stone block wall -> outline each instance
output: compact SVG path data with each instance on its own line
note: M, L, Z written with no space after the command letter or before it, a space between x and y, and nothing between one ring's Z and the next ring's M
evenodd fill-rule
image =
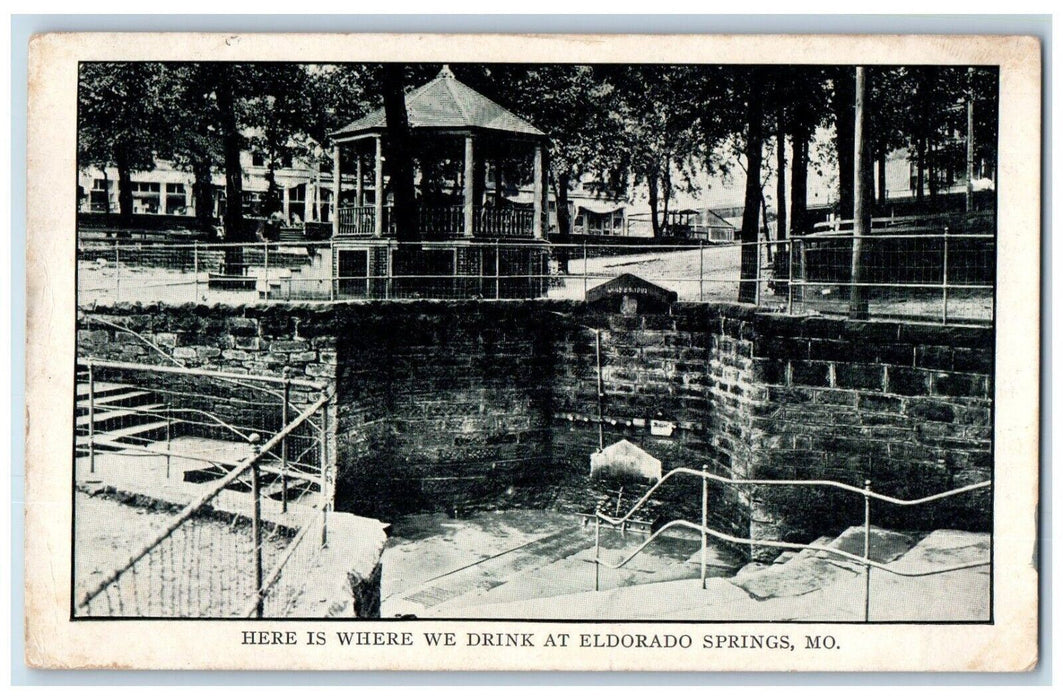
M728 477L836 480L908 499L992 478L993 329L771 315L733 304L675 304L667 312L628 316L598 312L574 302L376 302L328 305L118 307L93 311L78 327L79 355L165 364L134 332L191 366L275 375L288 365L293 373L335 385L337 399L330 421L338 467L337 504L359 514L384 517L417 510L461 510L494 503L514 487L546 492L570 484L573 508L587 509L602 495L602 486L589 479L589 458L598 446L598 374L594 329L600 329L603 433L606 446L624 437L662 460L665 469L704 466ZM710 492L713 525L741 535L809 539L863 520L862 498L821 489L714 486ZM987 530L991 516L988 490L917 509L872 505L876 525L907 528L962 527ZM694 518L700 510L700 480L683 476L661 491L648 516ZM654 419L672 428L670 434L650 434ZM627 504L647 486L626 484ZM125 331L91 322L91 316L120 324Z
M342 471L337 498L356 507L358 513L383 515L420 510L462 510L487 503L509 487L538 479L552 467L549 427L552 352L540 310L522 303L476 304L445 302L409 302L405 303L351 305L338 309L335 321L338 353Z
M761 316L756 319L752 371L766 391L754 408L750 475L762 478L832 479L859 486L868 479L874 491L909 500L989 479L992 472L993 329L881 322L861 323L837 319ZM757 535L768 537L808 533L823 523L835 527L863 520L863 497L822 489L796 488L782 491L757 490L752 509ZM987 489L927 505L907 508L872 502L872 522L889 527L963 527L985 530L990 526L990 493Z
M79 321L77 353L81 357L173 367L177 363L185 367L267 376L281 376L286 371L288 377L315 380L330 388L335 378L335 339L322 307L224 306L187 305L179 306L120 304L107 309L98 309ZM281 398L232 381L219 381L195 376L165 375L161 378L138 373L104 369L97 372L100 379L135 383L156 382L160 389L176 392L171 399L175 406L204 410L232 424L268 432L281 428ZM293 386L290 394L294 412L320 398L320 392ZM231 440L232 436L219 429L212 433L199 425L197 434ZM278 393L281 387L273 385L268 388Z

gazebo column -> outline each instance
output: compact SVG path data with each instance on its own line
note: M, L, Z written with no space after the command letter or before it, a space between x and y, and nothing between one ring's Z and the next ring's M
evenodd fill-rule
M495 206L499 207L502 206L503 198L502 167L500 157L496 155L494 162L494 175L495 181L494 200Z
M540 240L544 237L543 214L546 209L544 205L546 192L545 181L544 155L542 144L536 144L534 152L533 181L533 237Z
M375 158L374 162L375 168L375 180L374 185L375 189L374 206L374 236L379 237L383 234L383 160L382 136L378 134L375 138Z
M339 206L341 182L341 169L340 146L337 142L333 148L333 172L332 223L332 235L335 239L339 234Z
M364 207L363 159L360 150L356 148L355 151L356 173L356 184L355 207Z
M464 208L464 235L469 238L474 236L475 203L474 198L475 162L474 137L470 134L465 137L464 169L463 184Z

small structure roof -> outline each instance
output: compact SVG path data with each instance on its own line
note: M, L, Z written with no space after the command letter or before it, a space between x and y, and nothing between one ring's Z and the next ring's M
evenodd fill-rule
M544 133L533 125L492 101L458 80L448 66L444 66L435 79L405 95L405 100L410 129L485 129L541 138L545 137ZM381 108L351 123L332 134L337 139L386 130L387 126L385 111Z

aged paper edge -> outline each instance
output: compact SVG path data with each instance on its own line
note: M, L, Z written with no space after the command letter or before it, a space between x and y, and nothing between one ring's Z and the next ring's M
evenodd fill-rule
M1032 669L1037 663L1037 608L1036 535L1038 442L1041 101L1040 42L1030 37L950 36L723 36L252 34L55 34L35 36L30 47L28 136L26 418L26 662L36 668L436 670L1020 671ZM388 621L306 622L69 622L70 536L69 448L73 410L75 197L54 195L75 174L77 63L83 60L188 60L621 62L979 64L1000 66L999 219L995 406L994 623L989 625L690 624ZM415 648L251 648L239 645L241 630L355 629L425 632L434 631L532 632L540 636L560 632L688 633L831 635L839 641L832 652L622 650Z

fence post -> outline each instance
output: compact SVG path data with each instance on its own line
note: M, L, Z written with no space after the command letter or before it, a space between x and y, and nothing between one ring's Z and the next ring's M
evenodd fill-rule
M263 243L264 255L265 281L264 299L268 301L270 293L269 274L269 244L268 243Z
M704 241L699 240L699 301L704 301Z
M756 245L756 257L755 288L754 304L758 309L761 305L761 285L762 263L761 257L762 251L761 243L758 238L758 241L752 245Z
M701 537L701 551L700 574L702 589L704 590L706 586L707 564L707 545L708 541L707 528L708 492L707 464L702 464L702 498Z
M598 450L601 451L604 449L604 427L603 404L604 395L601 353L601 330L596 327L595 333L596 368L597 370L597 396Z
M281 439L281 468L282 490L282 513L286 513L288 509L288 462L287 435ZM289 414L288 410L290 399L290 388L291 382L287 375L289 369L285 367L285 376L283 384L283 395L281 417L281 427L283 431L287 427L289 419Z
M869 622L870 596L870 587L871 567L869 562L870 556L870 496L871 480L865 480L864 485L864 539L865 579L864 612L864 622Z
M588 289L588 260L587 241L584 239L583 246L583 285L584 297L585 299Z
M94 380L94 375L93 364L90 360L87 364L88 380L88 449L90 474L95 474L94 426L95 409Z
M495 298L496 300L500 299L501 271L501 266L499 242L496 238L495 245Z
M256 445L256 454L253 458L251 469L252 493L252 525L253 551L253 574L254 578L256 603L255 616L259 618L263 617L264 607L264 598L262 594L263 577L262 562L261 502L261 488L259 462Z
M794 269L794 240L791 236L787 243L788 249L787 290L787 314L792 316L793 312L794 291L793 289Z
M193 240L193 275L194 279L193 283L194 287L194 295L193 302L197 304L199 300L198 287L198 242Z
M948 253L949 227L945 224L943 238L943 267L942 290L942 324L946 324L948 315Z
M322 407L322 414L319 431L321 471L321 491L323 495L322 514L321 547L327 546L327 514L332 506L330 481L331 477L331 470L329 464L327 441L328 401Z
M120 256L119 252L120 248L119 244L116 240L115 245L115 256L114 254L115 262L115 303L119 302L120 296Z
M338 254L335 249L333 242L330 242L328 247L329 263L329 268L326 280L328 284L328 294L329 301L335 301L336 295L336 284L337 264L336 259Z
M172 405L170 397L166 398L166 448L167 452L166 457L166 478L170 480L171 474L171 454L172 428Z
M595 587L594 589L596 592L600 590L600 565L599 561L600 557L600 517L598 514L596 505L595 518L595 552L594 556L595 562Z
M392 294L393 274L393 258L391 245L390 245L385 248L386 253L385 260L385 281L384 288L385 300L390 299Z

